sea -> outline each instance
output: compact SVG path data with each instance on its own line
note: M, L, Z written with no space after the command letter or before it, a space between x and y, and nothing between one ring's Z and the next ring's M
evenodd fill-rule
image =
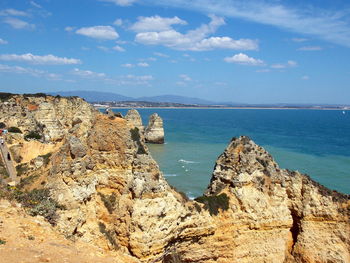
M264 147L273 157L281 167L307 174L316 181L333 190L350 194L350 111L328 110L270 109L175 109L144 108L138 110L146 127L150 115L156 112L163 118L166 144L162 145L147 144L153 157L158 163L167 181L179 190L184 192L191 198L201 196L209 184L212 172L217 158L225 149L232 138L244 135L248 136L256 143ZM124 116L128 109L114 109L115 112L121 112Z

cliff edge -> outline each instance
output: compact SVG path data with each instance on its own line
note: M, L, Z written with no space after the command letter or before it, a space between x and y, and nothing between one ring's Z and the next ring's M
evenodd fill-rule
M96 111L86 102L78 98L63 98L14 95L2 102L0 106L1 116L0 121L9 126L17 126L23 133L9 133L6 141L13 153L21 183L16 189L3 187L0 196L12 200L14 207L18 202L31 216L44 217L51 225L49 229L76 244L86 243L103 250L118 253L118 260L125 262L165 263L192 262L204 263L263 262L350 262L350 205L349 196L329 190L302 174L281 169L267 152L247 137L234 138L216 163L211 181L205 194L193 201L169 185L150 154L139 130L134 124L119 117L111 118ZM0 225L0 239L6 239L4 228ZM26 136L33 130L41 136L34 138ZM0 247L0 256L7 252Z

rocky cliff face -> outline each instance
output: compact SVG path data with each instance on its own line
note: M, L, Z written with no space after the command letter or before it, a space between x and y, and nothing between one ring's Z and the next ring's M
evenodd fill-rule
M87 242L108 250L114 250L128 258L125 262L169 263L184 262L212 263L255 262L350 262L350 205L349 196L330 191L304 175L280 169L271 156L262 148L246 137L234 138L216 163L211 182L204 196L193 202L169 186L149 152L138 129L132 123L121 118L112 118L94 111L86 102L76 99L59 99L53 105L53 112L58 112L60 101L65 105L72 105L64 110L72 111L63 121L65 128L58 142L49 130L42 130L46 138L53 138L48 142L35 142L48 152L47 145L51 145L51 156L46 164L36 167L35 162L43 153L38 150L30 154L22 151L22 165L28 164L29 168L22 179L37 175L24 189L43 188L50 189L50 196L60 204L57 214L55 230L72 240ZM3 120L21 124L27 121L21 111L27 112L27 107L21 107L16 117L2 116ZM47 100L28 98L42 110L41 104L57 99L51 97ZM14 142L28 148L27 141L17 137ZM57 123L59 114L52 114L52 122ZM85 109L86 116L79 113L80 109ZM73 116L80 116L79 121Z
M156 113L155 113L150 116L149 122L144 134L146 142L159 144L163 144L164 142L164 134L163 121L161 117Z

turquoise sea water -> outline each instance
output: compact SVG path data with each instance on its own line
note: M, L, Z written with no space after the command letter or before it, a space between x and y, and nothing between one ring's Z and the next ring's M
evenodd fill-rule
M306 173L320 183L330 188L350 194L350 110L344 115L342 111L320 110L292 110L214 109L139 109L145 126L151 113L157 112L163 119L166 139L166 145L148 145L152 155L157 161L168 182L180 190L186 192L191 198L201 195L209 183L216 159L224 150L232 137L247 135L257 143L269 151L281 167ZM123 109L114 109L125 114L127 110Z

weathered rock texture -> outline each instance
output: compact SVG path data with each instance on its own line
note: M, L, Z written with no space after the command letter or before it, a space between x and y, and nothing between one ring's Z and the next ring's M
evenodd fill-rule
M45 136L52 139L48 142L41 142L39 149L52 149L52 154L48 159L37 150L27 155L27 151L20 151L27 169L21 177L36 176L25 188L30 189L44 187L50 189L51 197L65 207L57 211L59 215L55 229L71 240L84 241L108 250L114 250L128 258L125 262L157 263L194 262L202 263L267 262L301 262L305 263L350 262L350 204L349 197L329 190L301 174L280 169L268 153L246 137L234 138L216 163L211 182L201 202L191 201L168 185L155 161L151 157L139 131L132 123L121 118L113 118L97 113L84 101L77 99L58 99L52 106L52 112L56 112L64 105L72 105L64 109L71 113L64 116L80 116L80 122L74 117L64 118L65 127L58 142L51 129L43 130ZM4 121L10 121L24 128L26 120L21 111L27 112L27 108L19 107L16 117L0 115ZM49 96L45 99L29 98L32 103L43 109L41 104L57 100ZM12 137L13 145L21 144L24 148L29 143L19 137ZM59 122L58 114L51 114L53 124ZM84 117L78 112L85 108L89 115ZM44 147L52 144L51 148ZM25 100L19 96L20 101Z
M143 126L141 117L138 111L134 109L132 109L128 111L124 118L134 126L138 128L141 133L143 133L144 129L144 126Z
M164 134L163 121L161 117L156 113L155 113L150 116L149 122L144 134L146 142L159 144L163 144L164 142Z

